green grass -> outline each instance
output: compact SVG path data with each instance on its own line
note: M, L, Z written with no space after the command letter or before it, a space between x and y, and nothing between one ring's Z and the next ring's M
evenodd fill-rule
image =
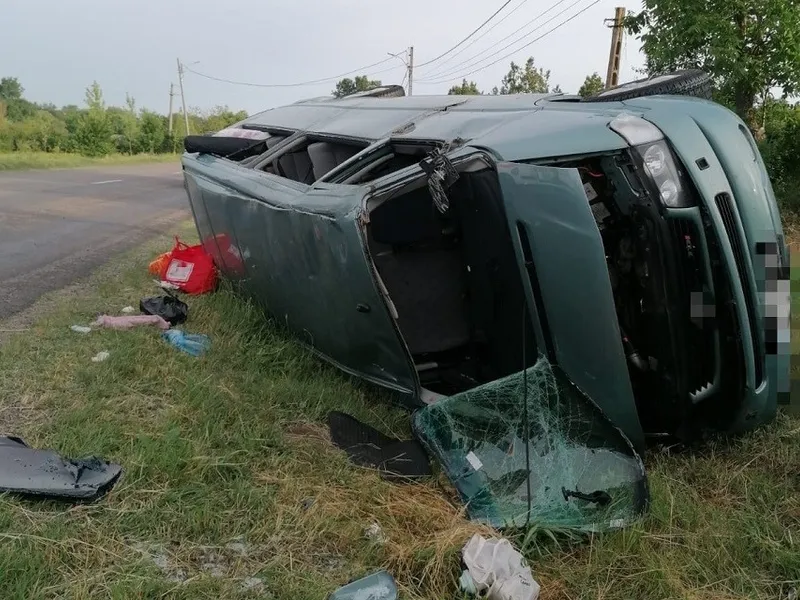
M89 323L99 312L115 313L155 290L146 269L150 259L172 244L165 236L108 265L83 287L52 295L35 313L29 330L6 337L0 348L0 426L35 446L54 448L68 455L98 454L121 463L126 471L110 495L95 504L75 507L0 496L0 598L262 598L318 600L346 581L385 566L396 576L406 599L455 599L460 547L479 527L464 519L462 509L447 490L437 485L397 486L353 466L327 442L324 418L330 409L344 410L389 432L408 433L408 418L377 391L339 375L265 323L258 311L225 291L190 300L191 314L185 330L211 335L212 351L196 360L167 346L154 330L71 332L69 325ZM545 599L780 598L800 582L800 422L783 416L775 424L735 442L719 443L693 454L652 453L646 458L654 501L649 516L623 532L558 545L540 541L526 550ZM366 538L363 530L376 521L389 540L380 545ZM252 576L263 580L263 587L245 593L241 581ZM92 363L90 358L102 349L112 353L107 362Z
M0 153L0 171L39 169L73 168L78 167L112 165L141 164L155 162L178 162L180 157L176 154L160 154L152 155L148 154L128 155L116 154L100 158L85 157L78 154L62 153L28 152L15 152L11 153Z

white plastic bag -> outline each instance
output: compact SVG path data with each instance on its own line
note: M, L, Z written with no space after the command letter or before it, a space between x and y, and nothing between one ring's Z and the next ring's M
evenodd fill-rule
M521 554L515 549L507 539L484 538L476 533L462 549L463 559L476 591L490 600L537 600L541 587L534 579L531 571Z

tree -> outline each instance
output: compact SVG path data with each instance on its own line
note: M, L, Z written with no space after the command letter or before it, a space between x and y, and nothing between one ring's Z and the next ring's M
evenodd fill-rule
M163 118L159 115L151 111L143 110L141 114L141 122L139 128L139 146L144 152L154 153L161 148L164 142L166 131Z
M129 154L134 154L134 142L136 141L139 126L134 98L126 93L126 107L127 109L124 113L122 132Z
M19 100L23 98L24 89L16 77L3 77L0 81L0 99L4 100L7 103L13 100Z
M0 81L0 101L3 101L6 107L6 115L9 121L14 122L19 122L34 116L37 110L37 106L23 98L24 89L16 77L3 77Z
M641 39L649 74L677 69L696 68L704 70L714 78L720 99L729 102L743 119L756 129L753 112L756 98L769 88L780 87L785 94L792 95L800 86L800 13L796 2L782 0L711 0L704 2L689 0L644 0L642 12L626 18L626 28Z
M482 93L478 88L476 83L473 81L467 82L467 80L463 79L461 85L456 85L450 88L447 95L481 95Z
M604 87L604 83L599 74L596 72L591 75L587 76L583 84L578 91L579 95L585 98L603 91Z
M524 67L520 67L515 63L511 61L510 70L502 80L499 94L540 93L549 93L549 83L550 71L544 71L544 69L535 67L533 57L529 57Z
M106 110L102 92L99 85L96 81L86 89L85 100L89 110L81 115L76 133L76 143L82 154L89 156L105 156L111 151L112 128Z
M353 79L345 78L337 82L336 86L332 93L334 97L339 98L359 92L368 91L381 86L381 81L377 80L369 80L366 75L357 76Z

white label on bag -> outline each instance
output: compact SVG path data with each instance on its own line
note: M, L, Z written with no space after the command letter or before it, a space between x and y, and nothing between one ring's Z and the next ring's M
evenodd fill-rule
M483 465L479 458L471 450L466 456L466 460L468 461L475 471L477 471L481 469Z
M195 264L177 260L173 260L169 266L166 275L166 280L174 282L185 283L189 280Z

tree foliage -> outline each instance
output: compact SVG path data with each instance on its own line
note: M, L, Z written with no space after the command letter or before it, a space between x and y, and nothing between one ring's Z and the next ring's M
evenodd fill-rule
M450 88L447 95L481 95L482 93L478 88L477 84L473 81L468 82L465 78L460 85L456 85Z
M603 91L604 87L604 83L599 74L596 72L586 77L584 82L578 91L579 95L585 98Z
M511 61L510 70L502 80L499 90L499 94L544 93L549 93L549 86L550 70L546 71L542 68L536 68L533 57L529 57L523 68Z
M124 107L107 106L100 85L94 82L86 90L83 107L70 105L59 108L52 104L37 104L24 99L24 88L15 77L5 77L0 80L0 152L20 150L51 152L78 152L92 156L101 156L116 152L131 154L142 153L176 152L180 150L181 139L185 134L182 114L174 115L175 130L171 136L168 131L168 117L146 110L139 110L133 97L127 95ZM235 112L223 105L207 111L191 110L189 116L192 133L213 133L245 118L247 114L243 111Z
M709 0L705 2L690 0L644 0L642 11L626 19L626 28L641 39L647 59L646 68L651 73L688 68L700 68L715 78L721 100L730 102L740 116L752 124L753 110L757 98L768 88L779 87L788 95L800 89L800 5L797 1L777 0Z
M381 86L381 81L377 80L371 80L365 75L360 75L353 79L345 78L337 82L336 86L332 93L334 97L339 98L353 94L358 92L369 91Z

